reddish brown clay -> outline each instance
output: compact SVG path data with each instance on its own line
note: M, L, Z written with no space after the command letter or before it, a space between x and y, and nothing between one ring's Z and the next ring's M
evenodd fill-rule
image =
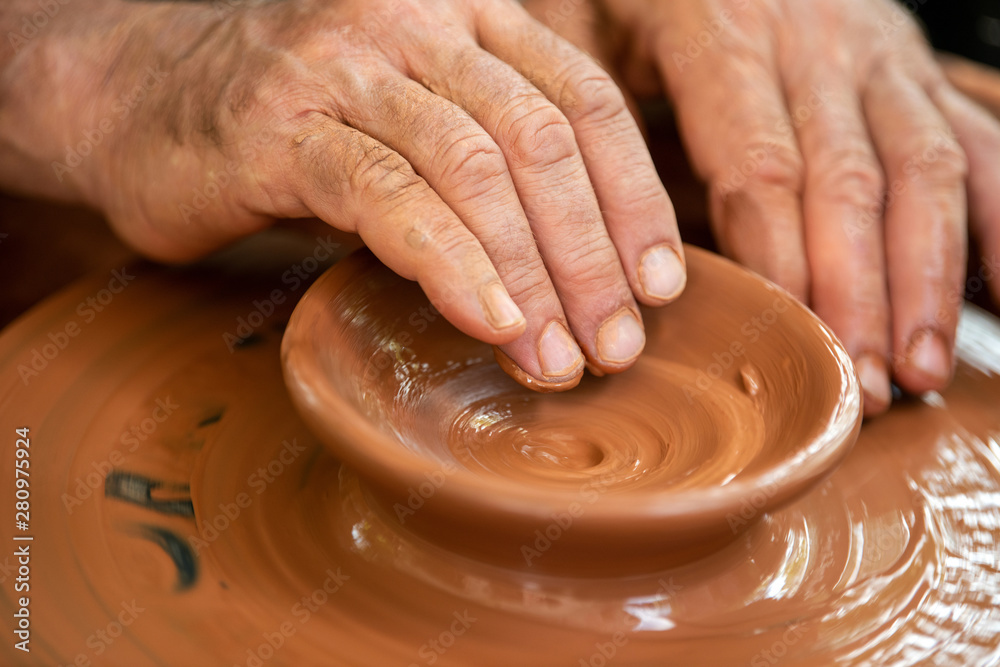
M495 365L490 347L463 335L441 318L425 319L429 305L417 286L391 273L365 250L347 258L318 280L296 309L282 345L289 388L307 422L341 459L361 474L384 511L409 529L444 547L506 567L591 576L655 571L700 556L735 538L749 522L732 520L750 496L763 495L755 516L790 500L828 473L848 453L860 426L860 392L847 353L819 320L787 294L721 257L690 247L687 289L670 307L644 310L647 350L629 372L600 379L588 377L569 393L540 394L518 385ZM548 543L544 558L531 558L535 543ZM419 494L430 483L434 493Z
M245 247L228 259L192 272L137 266L135 279L88 323L77 306L106 287L109 275L95 275L41 304L0 334L0 429L4 438L2 536L5 546L0 604L7 640L0 645L1 664L338 665L594 666L603 665L986 665L998 662L1000 481L1000 328L992 317L967 309L960 332L956 381L946 392L894 405L889 414L864 426L856 446L837 471L811 491L746 528L740 537L696 562L632 576L576 577L505 566L457 555L409 532L306 429L287 398L278 357L282 326L300 292L280 277L312 251L310 246L279 250L271 236L262 251ZM31 518L29 531L15 531L13 503L15 428L30 427ZM23 380L18 368L29 367L71 320L81 328L36 375ZM14 615L23 596L30 598L31 654L14 649ZM18 593L14 535L31 536L30 591ZM742 375L734 363L726 383L746 382L768 395L767 369ZM748 496L733 521L753 521L767 493ZM229 351L239 321L267 306L246 337ZM426 478L414 487L418 498L438 487ZM575 524L552 534L555 545L575 532ZM534 564L553 555L540 539ZM572 460L583 467L595 460L586 450ZM789 409L808 411L802 395Z

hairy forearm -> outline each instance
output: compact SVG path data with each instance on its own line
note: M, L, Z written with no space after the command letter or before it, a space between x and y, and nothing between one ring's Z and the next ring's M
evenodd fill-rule
M0 30L6 38L0 48L0 187L11 191L84 203L100 208L108 159L115 154L109 147L126 139L132 114L154 115L150 111L164 104L159 86L207 24L213 22L206 7L180 3L128 3L115 0L8 0L0 11Z
M65 162L66 147L79 142L95 106L101 102L94 96L107 65L101 61L116 48L115 14L121 9L116 3L97 0L44 0L14 0L6 4L0 17L0 28L6 37L0 58L0 185L16 191L74 201L86 200L85 169L57 175L52 164Z

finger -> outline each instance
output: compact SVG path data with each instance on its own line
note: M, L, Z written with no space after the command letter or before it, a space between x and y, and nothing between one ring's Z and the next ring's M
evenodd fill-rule
M580 349L569 333L565 315L535 243L499 146L474 120L457 106L398 73L388 71L371 75L360 89L348 92L340 106L346 121L353 127L373 137L404 157L480 242L509 293L526 318L525 334L504 346L504 351L520 368L539 381L561 383L582 374L584 362ZM367 99L368 91L377 91L378 99Z
M809 281L802 227L801 202L804 167L773 63L772 47L766 43L750 43L729 47L722 44L689 63L677 63L671 55L684 52L683 31L658 45L657 56L677 111L680 128L695 170L708 182L712 225L722 251L778 284L804 302L808 299Z
M961 300L961 284L966 264L966 219L964 181L967 161L951 130L918 81L904 70L887 63L873 71L864 94L864 109L880 159L885 169L888 183L885 240L892 314L893 370L900 387L915 393L944 388L952 374L952 352Z
M480 40L484 48L510 64L556 105L570 123L599 203L605 225L618 253L633 293L646 305L661 305L675 299L683 289L686 278L682 246L672 205L653 164L643 137L620 89L609 74L568 42L540 26L521 12L512 20L501 22L483 20L478 27Z
M814 311L834 330L854 360L864 392L864 414L871 416L886 411L892 399L889 377L890 341L890 317L883 238L882 210L884 177L865 125L861 103L851 82L844 78L842 68L826 65L820 53L799 51L798 62L811 63L808 67L790 66L785 76L790 115L797 127L797 134L806 167L803 207L806 251L811 275L811 304Z
M597 60L613 79L623 93L627 107L645 138L646 134L640 109L635 96L636 91L652 98L659 91L655 71L650 67L640 67L641 61L635 57L624 59L620 57L623 45L631 43L628 37L623 31L609 27L610 20L599 7L591 3L569 5L563 0L526 0L523 4L526 11L535 19L577 48ZM623 85L623 78L631 85Z
M952 87L968 100L970 100L994 117L1000 116L1000 72L996 68L972 61L956 55L942 52L937 52L935 57L943 72ZM950 118L949 113L945 112L946 117Z
M369 248L390 268L405 278L418 281L434 306L461 331L490 343L501 344L521 336L525 326L525 319L507 293L493 265L474 236L399 154L363 133L317 114L294 139L293 172L307 174L307 178L295 186L294 193L315 215L341 229L358 233Z
M1000 304L1000 206L1000 161L996 160L1000 152L1000 123L988 112L957 91L949 87L942 87L935 100L950 125L954 130L958 141L967 156L969 168L966 184L967 197L971 226L979 241L983 255L979 259L981 275L975 276L990 286L994 299ZM970 278L969 289L977 289L977 284Z
M630 366L644 347L645 337L639 313L615 248L607 232L571 126L557 108L515 70L473 44L456 39L433 42L441 48L421 49L424 59L412 64L413 75L435 92L462 107L486 130L504 153L514 185L574 335L591 365L602 372L618 372Z

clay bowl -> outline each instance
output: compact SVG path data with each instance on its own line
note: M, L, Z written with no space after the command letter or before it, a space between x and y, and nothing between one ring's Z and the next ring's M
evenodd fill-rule
M571 392L543 395L521 387L497 366L491 347L460 333L435 312L417 285L396 276L364 249L337 263L308 290L290 320L282 345L285 379L295 405L310 427L362 479L366 501L410 535L462 556L536 572L597 576L654 571L700 557L735 539L765 513L797 497L830 473L852 448L861 424L861 396L853 364L835 336L806 308L764 279L714 254L688 246L689 280L682 298L665 308L644 310L647 350L629 372L602 378L588 376Z

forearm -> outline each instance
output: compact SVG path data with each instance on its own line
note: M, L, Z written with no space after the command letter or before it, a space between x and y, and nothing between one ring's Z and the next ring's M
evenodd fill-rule
M0 51L0 187L17 192L104 207L101 194L111 145L124 139L129 115L162 105L157 88L183 54L185 37L199 34L196 30L167 30L167 24L193 20L192 10L200 12L196 19L204 23L207 8L177 3L129 3L112 0L23 0L8 0L0 11L0 29L6 37Z

